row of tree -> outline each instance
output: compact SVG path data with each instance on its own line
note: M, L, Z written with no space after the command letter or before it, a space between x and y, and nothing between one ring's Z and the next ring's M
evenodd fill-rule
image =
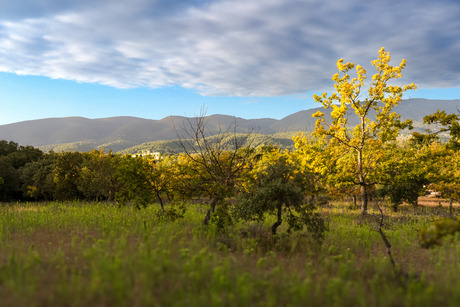
M274 234L283 220L288 221L291 228L297 229L302 226L323 229L324 225L314 209L324 197L335 198L351 197L356 202L360 198L362 214L366 214L370 197L386 198L395 210L402 202L417 203L417 198L430 186L454 201L460 194L460 141L459 115L439 112L425 117L425 124L437 124L438 129L424 133L414 133L410 139L403 142L398 138L402 129L411 128L411 120L403 122L392 110L400 101L405 90L414 89L416 85L392 86L388 81L400 77L406 61L395 67L390 65L390 55L382 48L373 64L377 71L373 76L364 99L362 99L366 71L361 66L356 66L356 78L349 77L354 64L339 60L337 64L339 72L333 76L336 92L329 96L325 93L314 98L326 108L332 108L331 121L327 122L322 112L313 115L319 118L312 136L299 133L294 137L295 149L282 151L274 146L256 144L253 133L237 134L235 124L214 133L207 130L205 115L199 116L178 134L178 143L183 153L158 160L151 157L137 157L94 151L87 153L74 152L44 153L30 146L23 147L13 142L0 141L0 196L2 201L23 200L103 200L116 202L121 205L130 202L140 207L157 201L163 209L166 201L195 198L206 199L209 206L204 219L205 225L211 221L223 225L230 220L228 207L232 203L232 218L263 219L267 211L277 216L271 230ZM360 117L359 125L352 126L347 121L351 111ZM450 134L450 140L441 144L438 138L441 133Z
M162 208L164 202L176 199L205 198L209 200L209 211L204 221L208 221L218 205L223 205L230 199L240 198L247 208L239 210L242 215L252 212L253 216L269 210L278 210L280 215L282 207L299 206L305 202L305 196L311 201L326 197L333 198L351 197L355 200L362 195L356 156L352 150L346 150L325 138L310 138L301 133L294 137L297 150L283 152L275 146L241 147L241 143L249 141L228 132L220 133L218 138L205 134L205 122L198 122L194 129L203 130L195 139L183 139L184 153L175 156L163 157L159 160L151 156L137 157L94 151L87 153L74 152L44 153L30 146L23 147L13 142L0 141L0 196L2 201L31 200L81 200L112 201L122 204L132 202L140 207L157 201ZM458 199L460 191L460 153L457 140L453 136L449 143L441 144L433 138L433 134L417 135L403 144L395 142L387 144L378 151L373 148L363 163L368 195L387 197L395 208L404 201L415 204L418 198L430 185L452 200ZM233 137L234 150L221 149L222 143Z

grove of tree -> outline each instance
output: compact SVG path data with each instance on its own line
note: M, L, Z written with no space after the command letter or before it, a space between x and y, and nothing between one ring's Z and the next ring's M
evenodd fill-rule
M300 133L292 137L296 148L283 151L273 145L262 145L251 142L252 132L238 134L235 126L224 127L217 133L212 134L207 130L205 116L201 115L178 135L177 147L182 148L182 153L156 159L152 156L136 156L116 154L106 151L46 153L30 146L20 146L14 142L0 141L0 201L23 201L78 200L111 202L120 206L133 205L140 208L157 203L163 212L167 203L178 204L186 200L204 203L203 224L216 223L223 229L235 220L263 220L274 216L271 232L276 235L279 226L286 220L290 230L306 230L319 239L328 227L317 213L317 208L324 205L329 201L349 199L356 205L357 197L361 198L360 209L364 215L368 210L369 199L383 199L394 211L403 203L417 205L417 198L430 188L438 191L452 203L460 199L459 114L447 114L441 111L426 116L425 123L430 126L426 133L414 133L410 139L398 139L401 129L410 128L411 120L403 121L392 109L400 103L404 92L415 88L415 84L391 86L390 81L400 78L406 63L405 59L397 66L390 65L390 54L382 48L377 59L371 63L377 69L369 86L365 85L366 71L362 66L356 65L356 77L352 78L350 74L355 65L341 60L337 62L338 73L333 76L336 92L329 96L325 93L314 98L326 109L332 109L330 122L321 111L313 115L318 118L315 129L311 135ZM360 122L353 126L347 119L352 112L358 116Z

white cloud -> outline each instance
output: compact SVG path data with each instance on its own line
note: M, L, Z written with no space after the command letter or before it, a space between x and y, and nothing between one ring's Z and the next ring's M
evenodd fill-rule
M47 0L34 10L21 11L18 6L11 5L0 14L0 70L24 74L41 75L87 82L94 82L122 88L139 86L158 87L176 85L194 89L208 95L265 96L321 90L330 86L330 77L335 71L335 61L341 57L368 67L381 45L391 51L396 63L403 57L409 59L405 75L407 80L426 87L457 87L460 82L460 38L460 5L455 1L421 1L401 0L368 1L364 0L334 1L267 0L246 0L196 1L174 1L173 7L168 0L106 1L80 1L72 6L65 6L59 1Z

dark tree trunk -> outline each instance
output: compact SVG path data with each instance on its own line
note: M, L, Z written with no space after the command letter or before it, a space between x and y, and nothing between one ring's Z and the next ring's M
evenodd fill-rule
M208 225L211 217L211 211L209 208L203 222L205 224L203 225Z
M272 232L272 235L276 235L277 229L282 223L282 208L283 207L279 206L277 212L277 221L273 224L271 228Z
M361 213L364 215L368 214L367 213L368 204L368 200L367 185L363 182L360 187L361 199Z
M154 188L155 194L157 198L160 203L161 208L164 212L164 206L163 201L158 190L156 189L155 190Z
M164 208L163 200L162 199L158 194L157 197L160 203L161 208L164 212L165 209Z
M211 214L215 212L215 210L217 203L221 200L218 198L214 198L211 203L210 205L210 209L208 209L208 210L203 222L204 222L204 225L208 225L211 218Z

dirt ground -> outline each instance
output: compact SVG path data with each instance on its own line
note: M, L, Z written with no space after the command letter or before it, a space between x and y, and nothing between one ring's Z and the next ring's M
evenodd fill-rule
M441 205L444 207L448 207L449 205L449 199L440 198L429 196L422 196L418 198L418 204L424 206L437 206ZM460 207L460 203L456 202L454 202L453 205L453 207Z

